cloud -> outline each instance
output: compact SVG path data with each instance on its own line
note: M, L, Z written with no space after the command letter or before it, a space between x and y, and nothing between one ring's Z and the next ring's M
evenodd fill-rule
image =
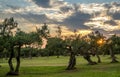
M65 19L63 19L65 20L61 23L64 24L71 29L73 28L77 29L80 28L84 29L88 29L90 27L85 26L84 23L88 21L89 21L89 20L91 16L88 14L83 13L79 11L80 12L76 12L72 14L72 15Z
M28 0L28 2L31 2L39 6L39 7L46 8L58 8L67 4L68 3L62 0Z
M92 15L91 20L90 18L91 21L84 23L92 29L98 30L102 30L111 32L115 31L120 30L119 24L120 22L120 12L119 14L120 10L120 3L118 2L119 3L114 2L113 3L109 3L95 4L91 4L87 6L86 4L86 6L82 5L81 9L83 7L82 11L87 12Z
M34 3L40 7L47 8L53 8L58 7L64 5L65 2L61 0L29 0L29 2L33 2Z
M60 11L63 13L69 12L69 11L73 10L73 8L68 6L62 6L64 7L60 7Z
M65 0L21 0L15 1L17 0L12 0L12 3L19 3L20 1L20 4L9 4L10 1L7 1L9 2L3 0L4 4L0 2L0 19L8 18L10 17L14 17L19 23L21 28L23 27L27 28L28 26L26 25L37 24L41 24L45 22L49 25L57 25L61 25L65 27L69 30L78 29L86 29L99 30L107 32L107 31L112 32L119 30L120 30L119 23L120 25L120 4L119 2L105 3L91 3L87 4L83 3L82 4L78 3L74 3L74 4L66 2ZM50 26L52 27L54 26Z
M116 7L119 7L120 6L120 2L113 2L110 4Z
M116 12L112 15L113 19L118 20L120 20L120 12Z
M41 7L48 8L50 8L51 7L50 2L50 0L32 0L34 3Z
M49 19L47 18L45 14L39 14L41 15L30 13L26 14L21 14L21 17L25 19L26 20L30 21L28 22L35 24L33 23L37 24L46 23L44 22L49 23L50 23Z
M19 9L20 7L12 5L6 4L6 6L12 9Z
M114 20L108 20L110 21L105 21L104 24L108 24L113 26L118 25Z

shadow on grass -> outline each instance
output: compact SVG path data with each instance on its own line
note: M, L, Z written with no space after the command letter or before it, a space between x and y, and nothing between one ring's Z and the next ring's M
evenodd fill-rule
M58 66L60 67L56 66L42 66L38 67L21 67L22 71L21 69L21 74L28 75L49 75L61 73L65 72L65 67L63 66Z

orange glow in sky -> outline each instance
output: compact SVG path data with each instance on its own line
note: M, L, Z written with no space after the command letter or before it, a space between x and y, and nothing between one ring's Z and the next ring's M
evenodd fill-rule
M103 39L101 39L96 42L100 45L102 45L104 43Z
M77 34L81 34L79 35L83 36L87 35L93 31L90 30L79 30L75 33ZM74 35L74 32L68 31L64 32L66 33L63 32L62 34L63 36L67 36Z

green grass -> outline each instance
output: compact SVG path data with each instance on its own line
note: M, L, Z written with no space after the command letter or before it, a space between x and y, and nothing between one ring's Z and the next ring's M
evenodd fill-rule
M65 69L68 63L69 59L69 57L65 57L61 56L60 58L56 58L55 56L51 57L36 57L32 59L21 59L21 63L20 74L18 77L120 77L120 63L118 63L110 64L110 60L111 61L109 57L107 56L101 56L102 60L102 63L95 65L87 65L86 59L85 61L82 57L78 56L77 59L77 66L76 64L77 69L75 70L70 71L66 71ZM0 58L0 65L2 65L2 67L0 67L0 77L6 77L5 75L9 70L7 62L7 60L1 60ZM97 60L96 57L92 57L92 58L95 62ZM120 61L120 55L117 56L119 61ZM15 60L13 60L14 64L15 66Z

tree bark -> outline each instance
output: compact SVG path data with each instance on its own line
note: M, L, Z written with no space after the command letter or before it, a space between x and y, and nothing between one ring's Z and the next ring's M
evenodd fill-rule
M112 49L109 49L112 60L111 63L118 63L118 61L117 61L114 53Z
M11 46L10 51L11 51L10 56L8 62L10 69L10 71L6 74L8 75L12 75L14 72L14 68L12 63L12 59L14 55L14 46Z
M15 71L16 74L19 74L20 60L20 56L21 46L20 44L18 47L18 54L16 58L17 62L16 68Z
M16 58L17 62L16 68L15 71L12 63L12 59L14 55L14 47L11 47L11 52L10 57L8 63L9 63L10 71L6 74L8 75L12 75L12 76L16 75L14 76L19 75L19 71L20 63L20 56L21 46L19 46L18 49L18 53Z
M99 47L96 47L96 56L98 59L98 63L101 63L101 59L99 55Z
M96 55L98 59L98 63L101 63L101 60L99 55L97 53Z
M14 55L14 47L12 45L11 50L11 52L10 57L8 61L10 69L10 72L13 72L14 70L13 64L12 63L12 59Z
M75 53L73 52L71 52L70 55L69 64L67 68L65 69L67 70L71 70L75 69L76 61Z
M86 59L87 60L89 65L94 65L98 63L92 61L90 57L89 53L87 53L83 55L84 59Z
M30 50L29 53L29 58L32 59L32 50Z

